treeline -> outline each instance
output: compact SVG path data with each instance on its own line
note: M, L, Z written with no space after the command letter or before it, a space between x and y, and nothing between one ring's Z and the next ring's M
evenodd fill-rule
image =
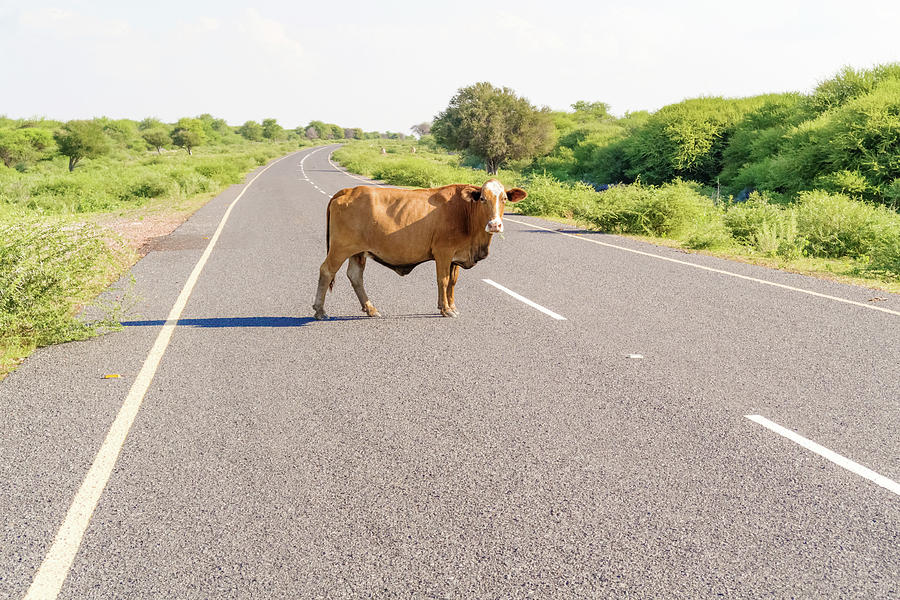
M722 194L744 197L755 190L776 201L788 201L802 191L819 190L842 194L900 208L900 62L858 70L847 67L809 94L783 93L736 99L713 97L691 99L664 107L654 113L638 112L614 118L603 103L576 103L573 112L551 114L558 134L556 147L548 155L535 159L530 168L564 180L581 180L596 184L643 182L656 185L682 179L720 188Z
M338 125L315 120L306 125L290 129L283 128L274 118L246 122L238 127L231 126L223 119L206 114L195 117L184 117L173 123L165 123L153 117L140 120L100 118L64 122L47 119L11 119L0 115L0 160L4 166L24 172L39 162L49 160L61 155L67 157L70 172L83 160L108 155L123 158L125 154L155 150L158 154L168 150L181 149L192 155L195 147L206 145L227 146L245 142L274 142L343 139L405 139L404 133L365 131L359 128L345 128Z

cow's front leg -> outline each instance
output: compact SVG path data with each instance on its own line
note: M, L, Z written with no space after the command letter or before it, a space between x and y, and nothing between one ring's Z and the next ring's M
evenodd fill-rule
M458 315L455 311L451 310L448 298L448 289L451 277L451 263L449 259L444 260L436 259L436 270L438 293L438 307L442 315L446 317L457 317Z
M455 291L455 286L458 280L460 270L460 266L456 263L451 265L449 282L447 290L447 297L449 309L458 316L459 313L455 305L455 299L454 295Z

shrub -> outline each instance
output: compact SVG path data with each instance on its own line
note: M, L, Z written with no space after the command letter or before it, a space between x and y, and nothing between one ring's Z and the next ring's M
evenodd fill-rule
M831 194L821 191L801 192L796 207L798 232L806 241L807 253L812 256L827 257L867 257L900 227L900 217L884 208L872 206L865 203L853 200L841 194Z
M541 174L532 174L525 183L529 195L515 206L519 212L529 215L548 215L569 218L586 218L592 205L596 203L597 193L588 185L581 183L564 183L549 175Z
M787 257L798 257L802 249L802 243L798 237L796 216L793 210L769 203L768 198L755 191L745 203L730 206L724 215L723 222L733 238L739 243L767 256L781 255Z
M168 197L172 195L177 184L169 177L162 173L151 171L139 175L125 184L119 193L119 199L125 201L132 201L138 199L142 200L152 198Z
M845 67L834 77L819 84L811 96L806 99L805 105L812 113L823 113L830 109L841 106L854 99L869 93L881 82L891 80L900 80L900 63L891 63L877 66L870 69L864 69L856 70L850 67Z
M871 187L867 179L858 171L843 170L838 172L820 175L814 181L814 185L819 189L835 193L846 194L855 197L862 197L867 195L871 191Z
M644 185L639 182L631 185L615 186L599 194L601 200L590 219L604 230L672 238L678 238L687 236L694 232L696 224L709 220L716 210L711 200L698 192L696 185L681 181L657 187Z
M708 183L713 182L722 169L724 150L736 125L744 115L772 100L773 96L760 96L743 99L705 98L692 99L664 107L650 116L645 125L636 130L629 138L624 150L628 163L626 174L633 180L638 177L645 181L656 184L683 177Z
M197 173L209 179L222 184L227 184L240 183L242 178L240 166L224 159L205 159L194 167Z
M0 223L0 333L0 346L7 347L11 345L38 346L88 337L97 325L81 322L73 317L78 307L88 302L123 266L129 255L122 244L110 241L110 233L91 225L29 218Z
M213 188L213 182L207 177L197 172L196 169L186 166L177 166L169 169L166 175L170 178L178 185L180 192L183 197L190 197L196 194L206 192Z
M869 270L894 279L900 279L900 223L899 225L878 240L871 252L871 262L869 266Z

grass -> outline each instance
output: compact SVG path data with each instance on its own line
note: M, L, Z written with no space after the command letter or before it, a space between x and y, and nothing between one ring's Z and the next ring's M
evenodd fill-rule
M110 318L102 317L91 322L73 318L78 309L91 302L94 297L134 261L134 252L102 228L90 223L57 218L42 218L33 216L0 223L0 362L0 372L5 372L36 347L59 342L86 339L102 329L117 326Z
M96 296L137 260L137 253L106 224L123 217L136 221L158 215L182 219L230 184L240 183L249 171L299 147L296 142L248 143L200 147L190 157L184 152L135 152L86 161L70 174L64 156L42 161L23 172L0 165L0 379L37 347L86 338L117 327L116 304L100 306ZM90 320L83 316L89 312L100 316Z
M900 216L893 210L854 199L846 195L819 191L802 192L789 204L778 204L756 193L745 203L715 202L714 193L697 184L678 180L657 186L637 183L612 187L602 193L580 182L564 182L545 174L529 174L507 169L499 177L507 187L523 186L530 195L514 207L523 214L552 218L602 231L633 236L646 241L732 259L900 293ZM393 184L428 188L453 183L482 183L488 178L484 171L464 167L460 158L425 147L412 155L409 144L377 144L361 142L347 145L335 153L334 158L348 169ZM388 150L386 156L380 153L381 146Z

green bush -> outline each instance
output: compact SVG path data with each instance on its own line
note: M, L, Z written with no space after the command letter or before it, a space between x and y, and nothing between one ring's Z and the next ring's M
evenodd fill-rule
M415 155L410 154L410 144L406 142L389 142L383 140L376 144L368 143L355 143L347 145L334 152L334 158L351 171L396 185L427 188L459 183L483 184L487 177L483 171L460 166L459 157L451 155L420 151ZM508 175L501 172L499 177L506 185L511 185L512 181ZM387 156L381 156L381 147L386 148Z
M871 262L868 269L879 274L896 280L900 280L900 225L893 230L885 233L876 243L871 252Z
M171 197L178 186L173 180L164 173L151 171L134 176L134 179L124 184L119 194L119 199L125 201L141 200L145 199L154 198Z
M97 324L85 323L74 318L77 309L91 300L127 261L129 254L123 245L112 240L109 232L88 224L27 217L0 223L0 333L0 352L12 345L30 347L89 337Z
M241 172L243 165L220 159L206 159L196 165L195 169L197 173L209 179L221 184L228 184L239 183L243 177Z
M600 193L586 184L560 182L547 175L533 175L525 183L529 196L516 206L525 214L561 216L589 223L604 231L663 237L687 241L691 247L702 248L720 247L731 244L730 236L722 223L721 212L710 199L700 193L697 185L684 182L678 182L657 187L639 183L614 186Z
M900 216L882 207L875 207L839 194L832 194L822 191L813 191L799 193L796 208L798 233L805 239L807 252L810 256L825 257L866 257L900 232Z
M856 70L851 67L845 67L834 77L819 84L813 93L805 101L805 106L811 113L818 114L843 105L852 100L871 92L883 81L900 80L900 62L874 66L870 69L864 69Z
M186 166L178 165L170 168L166 175L173 180L178 186L181 196L186 198L201 193L207 192L214 188L214 182L209 178L197 172L197 170L191 166Z
M803 244L798 235L796 215L792 209L770 203L766 197L758 193L752 193L747 202L730 206L724 215L723 223L736 242L750 248L765 256L774 256L779 255L790 258L800 256Z
M564 183L549 175L541 174L533 174L523 183L527 188L528 196L516 205L518 211L527 215L547 215L568 218L585 218L591 207L596 203L597 193L588 185L581 183Z
M623 150L628 164L626 175L633 180L637 178L655 185L681 177L708 183L714 182L722 170L724 151L737 124L748 113L759 108L772 100L775 96L759 96L743 99L705 98L692 99L664 107L650 116L645 125L639 128L628 139Z

